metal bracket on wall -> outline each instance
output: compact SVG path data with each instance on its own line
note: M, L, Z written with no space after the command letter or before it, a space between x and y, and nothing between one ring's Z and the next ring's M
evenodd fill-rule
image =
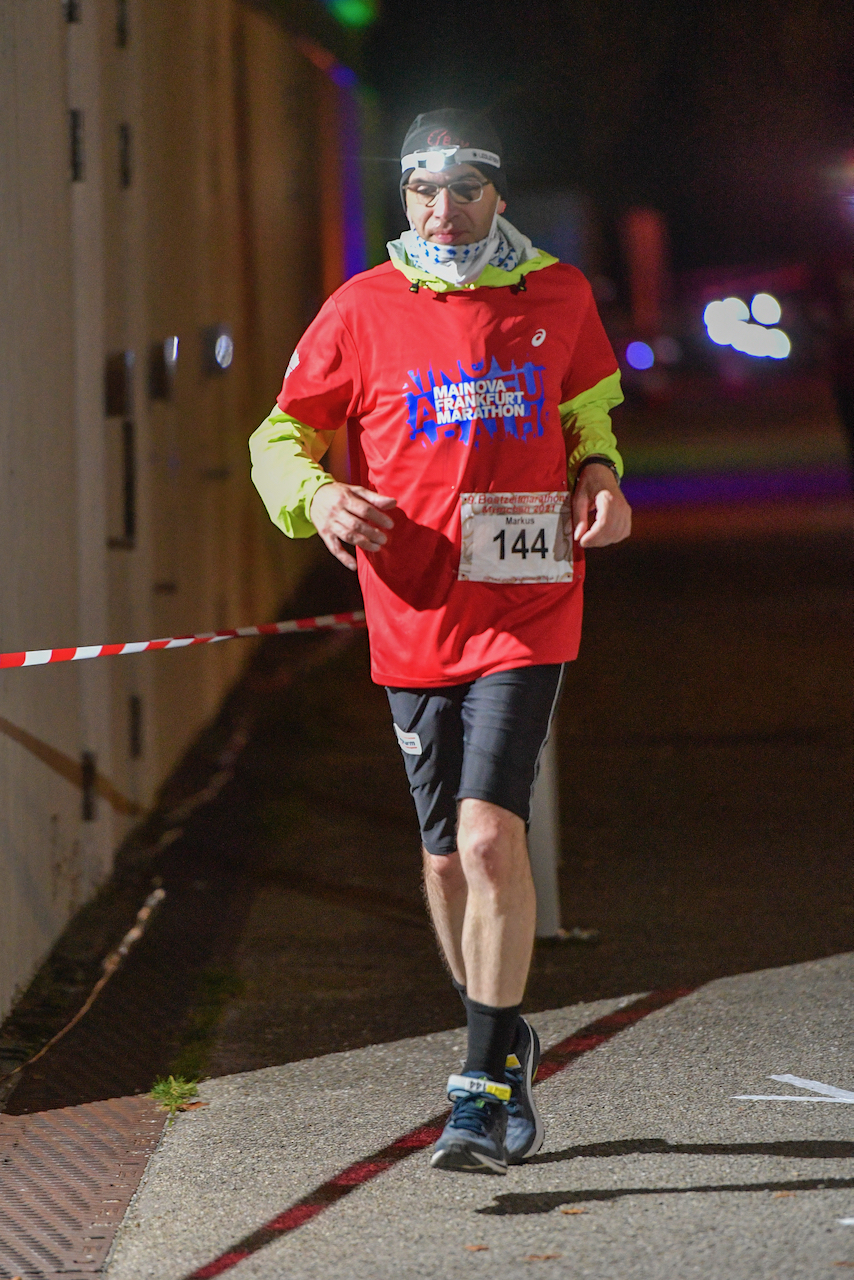
M112 549L134 549L137 527L136 504L136 460L135 429L133 421L125 420L122 424L122 535L107 538L107 546Z
M178 336L173 335L151 345L149 349L148 378L148 393L152 400L170 401L172 399L174 380L178 356L179 340Z
M127 47L129 42L129 34L128 11L127 0L117 0L116 5L116 24L115 28L116 44L117 47L123 49Z
M133 350L124 350L109 353L106 358L104 391L105 401L105 416L110 417L129 417L132 413L132 377L135 359Z
M97 815L96 794L96 787L97 775L95 754L90 751L83 751L81 758L82 819L87 822L95 820Z
M85 175L84 152L84 119L83 110L73 107L69 112L70 177L72 182L82 182Z
M128 710L129 714L129 754L131 759L139 759L143 753L143 717L142 698L136 694L132 694L129 698Z
M130 124L126 122L121 122L118 127L119 182L121 189L128 189L132 184L132 132Z

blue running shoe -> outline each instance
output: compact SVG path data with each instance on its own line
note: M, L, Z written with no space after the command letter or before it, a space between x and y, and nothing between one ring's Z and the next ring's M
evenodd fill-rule
M454 1104L451 1116L435 1146L430 1162L433 1168L470 1172L506 1174L507 1168L505 1137L507 1122L507 1104L511 1096L510 1086L496 1082L481 1074L468 1073L464 1075L451 1075L448 1082L448 1096Z
M520 1016L514 1050L507 1058L505 1072L507 1081L511 1089L511 1099L507 1106L506 1152L509 1164L518 1164L539 1151L544 1141L544 1126L533 1096L533 1086L540 1060L540 1043L536 1032L526 1020Z

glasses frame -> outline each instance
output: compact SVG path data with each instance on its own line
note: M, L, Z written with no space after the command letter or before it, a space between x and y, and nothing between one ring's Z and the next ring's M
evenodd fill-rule
M419 203L428 208L434 207L442 189L447 191L450 199L455 205L462 207L482 201L485 187L493 185L492 180L486 178L482 180L471 177L461 177L450 182L442 183L428 182L422 179L421 186L434 186L438 189L432 199L424 199L412 184L412 179L407 183L402 185L402 191L410 192ZM459 200L454 196L453 187L458 185L479 186L479 194L471 200Z

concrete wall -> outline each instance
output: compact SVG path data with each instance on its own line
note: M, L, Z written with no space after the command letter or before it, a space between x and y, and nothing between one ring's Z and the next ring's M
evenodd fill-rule
M245 440L273 403L290 350L321 299L323 261L318 235L316 145L324 75L270 17L227 0L128 0L123 31L116 0L0 0L0 547L0 651L136 639L236 625L269 618L308 565L311 546L286 542L270 525L249 483ZM114 849L233 681L247 655L241 644L45 668L13 669L0 674L0 1018L32 975L68 919L110 871ZM119 798L98 800L94 818L82 818L81 753L91 752ZM203 330L226 326L234 340L234 362L219 374L206 366ZM150 386L150 351L172 336L180 340L172 385ZM125 352L129 374L124 405L104 397L106 361ZM134 440L136 530L126 537L125 450L130 433ZM77 172L72 174L71 111L78 112Z

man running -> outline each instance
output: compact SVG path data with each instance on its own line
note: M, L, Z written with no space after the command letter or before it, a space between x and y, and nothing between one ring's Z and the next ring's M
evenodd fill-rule
M421 829L426 892L438 941L467 1012L468 1046L464 1067L447 1082L453 1113L430 1158L437 1168L500 1173L539 1150L544 1133L531 1090L540 1055L537 1035L520 1013L533 945L536 907L526 842L531 792L560 691L564 663L576 657L580 636L585 548L618 542L630 533L631 513L618 485L621 466L608 411L622 401L617 364L583 274L539 250L504 219L506 183L500 140L482 115L444 109L417 116L403 143L401 193L411 229L389 245L390 261L348 281L328 299L292 354L275 410L252 437L253 479L275 524L291 538L318 532L333 555L359 574L369 629L373 680L385 686ZM319 464L336 431L347 425L352 484L337 483Z

